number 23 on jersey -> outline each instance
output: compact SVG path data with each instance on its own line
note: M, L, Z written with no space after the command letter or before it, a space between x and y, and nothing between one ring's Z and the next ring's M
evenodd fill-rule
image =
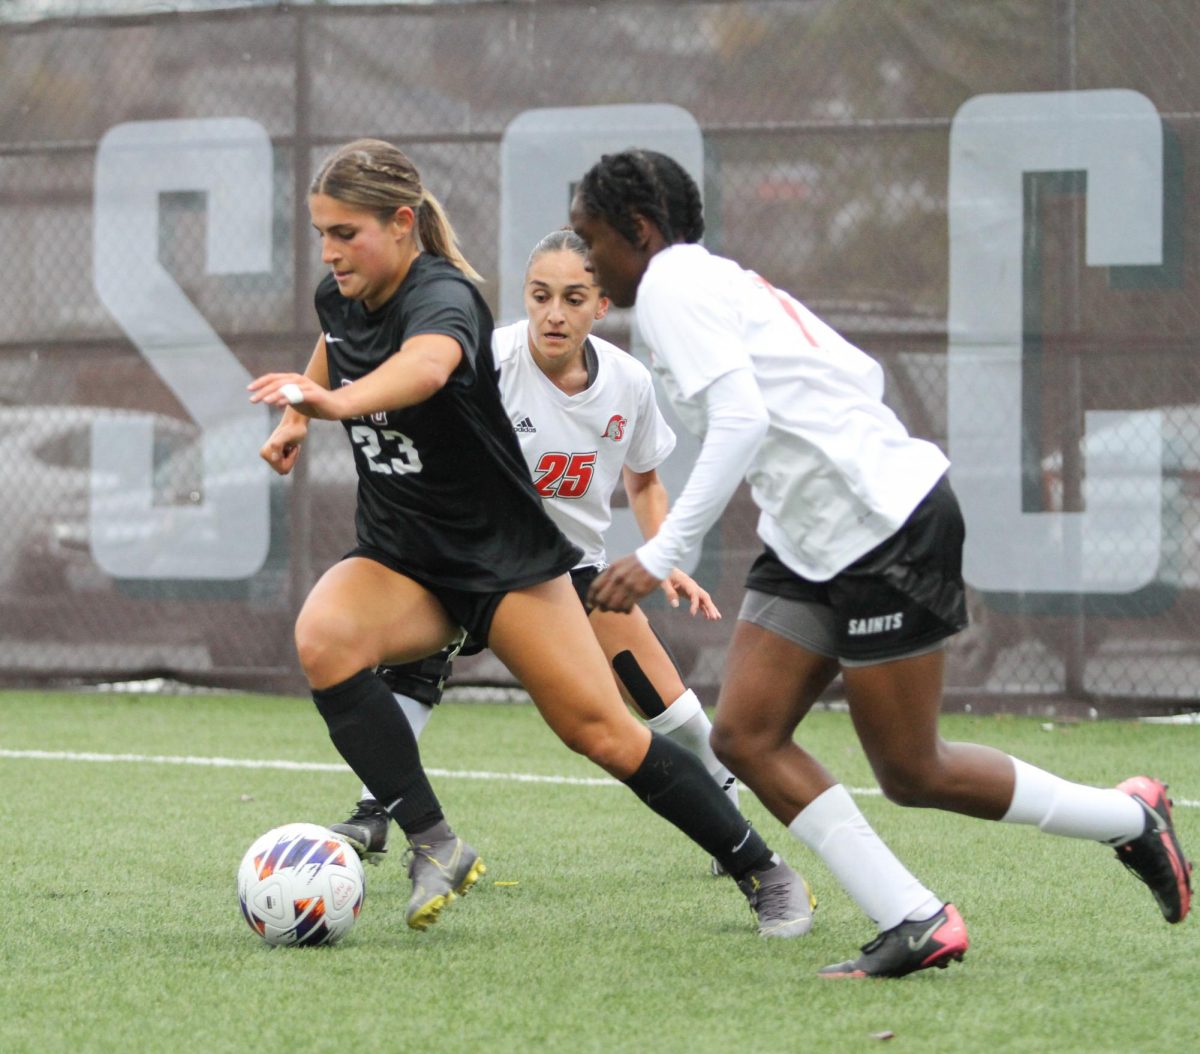
M371 471L386 475L419 473L423 467L417 449L409 437L394 430L380 430L364 425L353 425L350 430L351 437L356 446L360 447Z

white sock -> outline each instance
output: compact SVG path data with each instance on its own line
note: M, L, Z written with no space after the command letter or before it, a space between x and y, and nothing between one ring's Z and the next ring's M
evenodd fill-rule
M1002 818L1003 822L1035 825L1047 833L1119 844L1141 834L1145 823L1145 812L1132 797L1114 788L1099 788L1071 782L1015 758L1010 758L1014 766L1015 778L1013 798L1008 810Z
M843 785L835 784L806 806L788 826L789 832L819 856L855 903L873 920L881 931L890 929L908 919L927 919L940 909L943 903L905 868L867 822Z
M734 804L738 804L737 781L730 771L717 759L710 746L711 722L694 692L688 689L674 701L660 714L647 720L647 726L659 733L667 736L699 757L706 769Z
M406 695L399 693L393 693L394 699L411 726L414 736L418 741L433 711L433 706L418 701ZM361 792L361 800L374 800L374 795L363 785Z

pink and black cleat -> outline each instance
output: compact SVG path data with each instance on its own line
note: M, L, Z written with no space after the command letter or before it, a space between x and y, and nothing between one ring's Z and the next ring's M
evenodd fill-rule
M1146 815L1145 827L1141 834L1116 848L1116 857L1148 886L1167 922L1178 923L1186 919L1190 908L1192 863L1185 858L1173 826L1170 801L1166 794L1167 785L1151 777L1135 776L1120 783L1117 789L1129 795L1141 805Z
M862 953L857 959L824 967L817 974L827 978L901 977L923 969L947 967L951 961L961 961L969 946L966 926L957 910L949 903L933 916L924 920L904 922L880 934L861 949Z

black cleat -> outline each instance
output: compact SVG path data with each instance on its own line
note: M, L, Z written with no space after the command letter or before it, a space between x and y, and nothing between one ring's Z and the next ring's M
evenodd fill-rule
M1146 815L1146 823L1143 832L1132 840L1116 847L1116 857L1148 886L1167 923L1179 923L1186 918L1190 910L1192 865L1184 856L1173 826L1170 801L1166 795L1167 785L1150 777L1138 776L1123 781L1117 789L1129 795L1141 805Z
M857 959L827 966L818 971L818 976L829 978L899 977L931 967L945 968L953 961L961 961L969 945L966 927L959 913L950 903L933 916L924 920L904 922L880 934L861 949L862 953Z
M359 801L353 814L344 822L332 825L330 829L348 842L363 860L375 864L379 864L387 851L391 822L389 814L373 799L366 798Z

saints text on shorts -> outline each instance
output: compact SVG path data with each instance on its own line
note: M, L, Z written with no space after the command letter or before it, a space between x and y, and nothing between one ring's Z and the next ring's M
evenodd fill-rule
M849 620L848 629L848 634L852 636L865 635L870 635L902 628L903 612L894 613L866 618L853 618Z

